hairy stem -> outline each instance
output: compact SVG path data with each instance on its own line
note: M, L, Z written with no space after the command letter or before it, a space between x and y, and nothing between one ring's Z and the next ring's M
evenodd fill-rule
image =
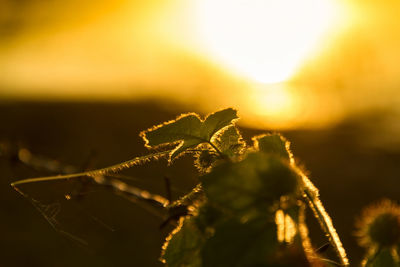
M68 179L77 178L84 176L95 177L93 176L103 175L120 171L131 167L141 163L149 161L151 159L158 158L167 155L171 151L164 151L160 152L151 154L139 157L136 157L132 159L112 166L90 171L64 175L50 176L47 177L31 178L21 180L11 183L11 186L15 188L18 185L30 183L39 182L51 181Z
M319 198L319 194L318 190L306 176L302 173L303 182L305 186L304 191L304 196L307 201L309 206L313 212L321 227L328 237L331 244L334 248L340 260L342 266L349 266L349 261L345 251L336 230L333 226L332 220L326 211L322 203Z

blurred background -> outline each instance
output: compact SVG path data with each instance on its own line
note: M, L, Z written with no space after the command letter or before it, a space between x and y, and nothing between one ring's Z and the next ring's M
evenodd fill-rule
M84 182L68 181L26 185L23 189L40 202L61 207L56 217L60 227L55 231L32 205L9 186L10 182L23 178L48 175L61 172L59 168L39 168L21 163L21 151L27 151L59 166L72 166L76 169L105 167L147 152L138 136L140 131L185 112L197 112L203 115L227 107L238 108L243 135L249 140L252 135L269 131L280 131L291 141L294 153L310 172L310 177L320 189L322 198L353 261L358 262L363 252L356 244L353 234L354 219L362 207L385 196L399 201L400 141L400 23L400 2L396 0L373 1L349 0L180 0L160 1L114 0L87 1L69 0L0 0L0 211L1 217L0 266L162 266L157 261L163 239L171 228L159 229L163 219L150 212L141 204L134 204L103 188L84 188ZM165 195L164 175L170 177L174 199L186 192L198 181L195 170L189 167L191 158L182 158L174 168L161 161L127 171L124 175L134 178L132 185ZM315 245L323 245L325 241L310 216L310 224L316 228ZM81 197L67 201L65 195L76 191L83 192Z

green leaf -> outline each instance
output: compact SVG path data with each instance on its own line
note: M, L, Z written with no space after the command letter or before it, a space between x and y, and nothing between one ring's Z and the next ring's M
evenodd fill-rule
M240 217L245 216L249 216L252 214L258 215L257 210L267 210L270 204L265 201L259 201L262 182L257 175L255 166L248 160L247 160L236 163L227 163L216 166L210 173L202 177L203 189L208 200L212 204L223 209L226 209L228 212Z
M280 156L285 159L290 160L292 157L292 155L289 148L290 146L290 142L285 139L284 137L279 134L274 133L274 134L263 135L254 137L253 138L255 148L262 152L267 153L276 154Z
M175 120L164 123L144 131L139 135L144 139L147 147L152 148L179 143L170 155L170 161L174 159L188 148L193 148L203 143L210 143L213 136L223 128L233 123L233 120L237 119L237 111L231 108L229 108L210 114L203 122L197 114L191 113L182 115Z
M247 219L265 214L270 208L281 196L299 193L300 178L287 162L276 156L257 152L248 154L244 160L236 163L227 163L216 166L212 171L202 177L203 189L207 198L210 203L228 211L234 216Z
M190 192L183 196L179 199L171 203L170 207L179 206L192 206L196 204L196 203L200 203L204 201L204 193L202 190L201 184L197 184Z
M210 114L205 120L203 126L203 133L207 140L210 140L214 134L223 128L231 124L233 120L237 119L237 111L231 108L229 108Z
M206 202L198 208L197 214L194 218L194 219L199 230L203 232L206 236L213 232L215 226L221 222L222 221L226 220L226 216L221 212L221 210L216 207L212 206L209 202Z
M222 153L230 158L242 153L246 145L242 137L235 126L231 126L226 128L217 135L215 137L215 143L218 148Z
M163 249L161 259L168 267L202 267L200 253L201 249L205 240L201 233L196 226L196 225L191 217L190 219L186 219L182 222L183 224L179 226L167 237L166 242L163 246Z
M223 156L219 155L212 151L210 145L204 147L200 146L197 148L201 148L201 152L197 153L195 157L195 165L201 173L205 173L209 172L212 167L221 159L235 159L245 151L246 145L242 137L235 126L227 126L221 130L216 134L212 137L211 142L216 146L218 150Z
M215 234L210 238L206 240L201 254L202 258L203 266L212 267L239 267L243 266L262 267L307 267L311 266L308 262L303 248L300 242L295 242L291 244L281 244L277 239L277 227L275 223L262 216L256 219L243 223L236 220L228 220L218 225L215 230Z
M203 266L211 267L255 266L269 266L268 261L272 256L278 245L276 233L276 226L274 222L269 222L264 218L244 223L234 220L230 220L223 223L218 226L215 231L215 235L208 239L205 243L202 252L202 258Z
M386 249L382 249L371 255L370 256L365 265L365 267L400 267L400 263L398 257L398 256L393 255L393 254L390 248L384 248Z

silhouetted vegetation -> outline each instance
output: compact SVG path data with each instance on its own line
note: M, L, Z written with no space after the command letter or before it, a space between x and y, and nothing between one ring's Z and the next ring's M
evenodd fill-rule
M182 115L175 120L164 123L142 132L141 137L146 141L146 146L160 151L105 168L65 175L44 177L21 180L13 183L13 187L30 200L56 230L79 242L85 242L59 228L55 217L59 211L57 206L44 205L19 189L22 184L89 177L94 184L112 188L116 192L136 201L141 201L167 212L165 223L178 224L168 237L162 249L161 260L169 266L349 266L349 260L331 220L319 198L319 191L308 178L302 168L298 166L290 150L290 143L279 134L266 134L254 137L251 144L245 142L234 122L238 119L235 109L226 109L211 114L203 120L196 114L192 113ZM178 157L184 154L194 155L196 166L199 172L199 183L188 193L175 201L124 183L112 175L124 169L156 159L167 157L169 165L174 164ZM380 204L367 209L359 220L358 229L359 243L367 249L367 253L362 263L363 266L399 266L400 218L398 205L387 200ZM305 215L307 207L311 210L330 244L317 248L311 241ZM322 254L330 246L335 252L337 258L328 258ZM28 151L20 151L19 157L29 162L32 156ZM41 162L36 159L36 165Z

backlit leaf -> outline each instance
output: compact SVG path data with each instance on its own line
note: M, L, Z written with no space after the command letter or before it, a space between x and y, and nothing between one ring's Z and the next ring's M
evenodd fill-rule
M223 154L229 157L232 157L236 155L241 153L244 149L246 144L244 142L242 137L235 126L230 126L225 129L219 134L215 136L215 141L216 145Z
M179 143L177 147L170 153L170 160L172 160L187 149L189 148L193 148L203 143L210 143L213 135L225 127L233 123L233 120L238 119L236 110L229 108L210 114L203 122L197 114L191 113L182 115L175 120L164 123L142 132L140 135L145 141L147 147L152 148L165 145L170 145Z
M284 137L279 134L273 134L264 135L253 137L254 143L255 148L256 148L260 151L266 153L276 154L288 160L292 159L292 155L289 149L290 143Z
M202 266L200 254L204 241L205 240L201 233L196 226L192 218L179 222L182 224L178 228L173 231L167 238L167 242L163 245L163 249L161 258L163 262L165 262L168 267L200 267Z
M248 154L244 160L234 163L227 163L217 166L209 173L202 177L203 190L209 202L228 210L241 217L247 218L264 214L275 201L279 200L281 196L298 193L300 184L299 181L300 177L293 171L288 163L276 156L257 152Z
M238 118L237 113L237 111L231 108L228 108L211 114L206 118L203 124L203 132L205 139L210 140L214 134L223 128L231 124L233 120L237 119Z
M367 262L364 266L367 267L400 267L400 262L397 255L394 255L390 248L384 248L371 255L370 256ZM397 254L396 251L395 254Z
M207 240L202 251L202 256L203 266L211 267L256 266L269 266L268 261L273 255L278 245L276 234L276 226L274 222L269 222L264 218L244 223L234 220L230 220L223 223L218 226L215 231L215 235Z

